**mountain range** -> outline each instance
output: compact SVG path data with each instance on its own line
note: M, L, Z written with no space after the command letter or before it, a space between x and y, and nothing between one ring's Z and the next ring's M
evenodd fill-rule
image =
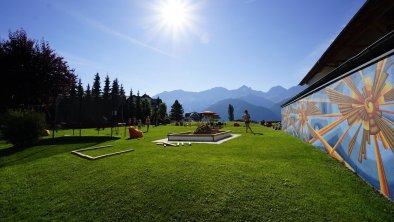
M244 85L237 89L231 90L221 87L217 87L199 92L193 92L181 90L165 91L152 97L155 98L160 97L167 105L169 109L176 99L182 104L185 113L190 112L199 112L207 110L217 112L223 120L228 120L227 108L230 103L234 106L234 113L235 119L241 118L243 112L246 108L251 115L253 120L259 121L264 120L280 120L280 105L306 88L303 86L296 86L286 89L281 86L276 86L265 92L256 90Z

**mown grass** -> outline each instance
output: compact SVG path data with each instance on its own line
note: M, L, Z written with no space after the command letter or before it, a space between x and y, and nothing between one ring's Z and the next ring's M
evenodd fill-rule
M176 220L199 221L392 221L394 217L394 204L385 198L338 162L319 150L283 132L253 125L254 130L260 135L244 134L244 128L226 127L242 136L219 145L196 144L182 147L161 147L150 141L164 138L169 131L174 132L189 130L193 128L169 126L151 127L144 139L130 140L124 137L110 138L108 129L97 136L97 130L83 130L83 137L62 136L72 135L72 131L60 131L55 139L46 138L37 146L16 152L11 148L0 149L0 221L34 221L38 220L83 221L172 221ZM71 150L111 144L118 149L134 148L132 152L92 161L70 154Z
M103 155L111 154L112 153L124 151L129 150L132 148L124 147L120 147L114 146L116 147L106 147L97 149L89 150L83 150L78 152L80 153L91 156L91 157L95 157Z

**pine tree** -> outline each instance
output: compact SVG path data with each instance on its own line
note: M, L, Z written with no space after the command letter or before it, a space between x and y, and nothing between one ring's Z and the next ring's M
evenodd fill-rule
M71 83L70 88L69 95L71 99L72 99L76 98L77 94L77 90L76 79L74 78Z
M138 90L135 104L135 114L137 118L142 118L141 100L141 98Z
M107 75L104 82L103 94L103 98L104 100L108 100L110 97L110 90L111 92L110 84L110 80L108 75Z
M150 102L146 99L145 99L142 101L142 105L141 106L143 118L148 117L146 116L151 116L151 107Z
M170 117L171 120L178 121L178 122L182 120L183 119L183 115L184 111L182 106L179 102L178 100L175 100L174 104L171 106Z
M229 121L234 121L234 107L230 104L229 103L228 110L228 117Z
M157 126L159 122L159 106L162 102L160 98L158 96L157 99L150 101L154 104L153 109L151 112L152 120L155 124ZM152 107L152 104L151 105Z
M165 103L160 103L159 108L159 112L158 110L159 114L159 119L162 120L166 119L167 117L167 107Z
M84 94L84 89L80 78L79 80L77 90L77 95L80 100L83 96Z
M91 91L90 86L88 83L87 88L85 92L85 94L86 98L90 98L91 96Z
M120 96L119 94L120 102L120 110L121 114L122 122L124 122L125 113L127 113L127 109L126 100L125 92L122 83L120 86Z
M131 118L135 116L135 104L133 98L133 92L131 88L130 93L130 95L127 101L128 110L128 114L129 118Z
M123 101L124 100L126 99L125 92L125 91L122 84L121 83L120 90L120 95Z
M157 102L157 104L161 104L162 102L162 101L159 97L159 95L156 100Z
M92 88L91 93L93 97L98 98L101 96L101 89L99 73L96 73L94 80L94 82Z
M116 79L115 79L112 84L111 94L113 98L114 98L120 95L119 84L118 80Z

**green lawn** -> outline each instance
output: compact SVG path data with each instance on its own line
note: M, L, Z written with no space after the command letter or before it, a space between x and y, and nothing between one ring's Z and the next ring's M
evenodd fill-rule
M172 221L176 220L197 221L373 221L392 221L394 217L394 204L385 198L338 162L314 147L306 144L284 132L276 131L256 125L252 125L253 129L262 135L243 134L244 128L226 127L236 133L243 133L242 136L219 145L195 144L183 147L161 147L150 141L164 138L169 131L174 132L189 130L195 127L153 126L143 139L129 140L124 137L113 139L109 137L109 131L101 131L99 137L96 130L82 130L83 137L62 136L72 135L72 131L60 131L54 141L49 138L43 140L40 145L17 152L2 142L0 146L0 221L35 221L39 220L76 221L113 221L117 220L136 221ZM109 151L132 148L136 151L97 160L86 160L69 152L73 150L110 144L114 145ZM104 149L97 154L105 154ZM75 135L79 135L79 131L75 131Z

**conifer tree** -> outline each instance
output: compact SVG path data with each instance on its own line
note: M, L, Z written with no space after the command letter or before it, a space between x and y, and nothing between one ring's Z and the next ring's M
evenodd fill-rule
M135 114L137 118L142 118L141 102L141 98L138 90L137 93L135 105Z
M157 102L157 104L161 104L162 102L162 101L159 97L159 95L156 100Z
M77 90L77 95L80 100L83 96L84 94L84 89L80 78L79 80Z
M104 82L103 94L103 98L104 100L108 100L110 97L110 90L111 92L110 84L110 80L108 75L107 75Z
M129 98L127 100L128 114L129 118L131 118L135 116L135 104L133 98L133 92L131 88Z
M93 97L98 98L101 96L101 86L99 73L96 73L94 80L94 82L92 88L91 93Z
M231 103L230 105L229 103L228 110L228 117L229 121L234 121L234 108Z
M76 98L77 94L77 88L76 79L74 78L71 83L70 88L70 90L69 95L71 99L72 99Z
M86 98L90 98L91 96L91 91L90 86L88 83L87 88L85 92L85 94Z
M125 101L126 98L125 91L122 84L121 83L120 90L120 95L123 101L123 98Z
M151 116L151 107L150 102L146 99L145 98L142 102L141 106L143 118L148 117L146 116Z
M183 115L184 111L182 106L177 99L171 107L170 115L170 119L176 121L181 121L183 119Z
M125 113L127 113L127 108L125 92L122 83L120 86L119 100L120 98L120 105L121 119L123 123L124 121Z
M118 80L116 79L115 79L112 84L111 94L113 98L115 98L120 95L119 84Z
M166 103L160 103L159 108L159 112L158 110L159 114L159 119L162 120L163 120L167 118L167 108Z

